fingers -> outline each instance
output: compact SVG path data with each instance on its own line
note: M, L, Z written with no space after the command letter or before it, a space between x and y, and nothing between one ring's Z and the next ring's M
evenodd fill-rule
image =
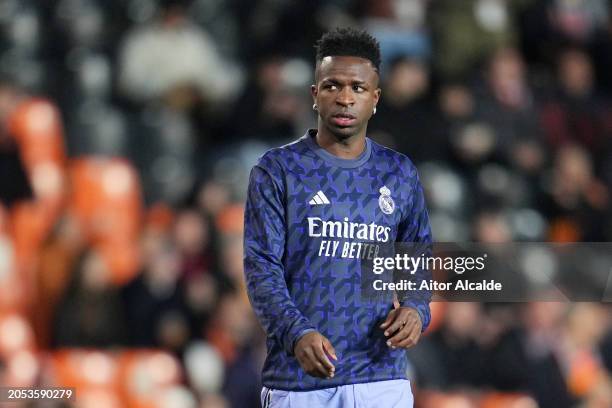
M322 360L321 356L325 353L323 353L322 347L313 347L308 350L308 356L307 365L308 363L307 373L316 377L325 378L330 378L334 375L332 369L336 370L329 360L324 355Z
M328 358L324 351L323 347L317 347L313 349L315 356L317 360L316 365L317 363L317 368L321 369L321 364L324 371L324 375L329 378L333 377L335 370L334 366Z
M389 336L398 331L408 324L411 320L409 316L404 316L403 318L400 314L396 314L395 318L384 332L385 336Z
M409 308L399 308L401 309L392 310L389 314L386 321L381 326L381 328L385 329L384 335L390 337L387 342L388 346L393 348L402 347L410 347L415 345L420 337L421 331L421 321L416 310Z
M327 377L327 372L323 366L316 357L313 349L309 347L301 350L296 356L300 364L306 373L312 376L316 377L323 378Z
M388 340L387 343L390 347L409 347L415 345L418 338L417 334L421 335L420 334L420 327L414 319L412 319L398 331L397 331L395 335Z
M318 333L314 333L297 344L295 356L305 372L312 376L322 378L333 378L335 371L335 367L328 358L328 354L333 358L337 360L336 352L328 339Z
M419 325L414 325L410 330L407 336L407 337L400 341L399 341L395 347L402 348L408 348L413 346L417 344L421 334L421 329Z
M381 329L386 329L394 320L398 309L393 309L395 310L390 311L385 321L380 326Z
M335 360L337 361L338 359L334 348L331 343L328 339L324 338L323 343L323 347L325 352Z

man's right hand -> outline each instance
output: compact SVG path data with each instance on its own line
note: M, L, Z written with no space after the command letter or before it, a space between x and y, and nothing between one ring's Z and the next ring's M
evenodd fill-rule
M302 368L311 376L322 378L333 378L335 372L335 368L328 357L329 356L337 361L337 357L333 347L328 339L318 332L314 331L306 334L299 339L296 344L294 350L295 355Z

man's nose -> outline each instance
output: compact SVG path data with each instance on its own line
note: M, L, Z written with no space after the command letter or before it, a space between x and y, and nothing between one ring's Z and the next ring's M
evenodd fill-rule
M352 90L348 87L343 87L340 91L337 96L336 102L340 105L345 106L349 106L353 104L354 104L354 96Z

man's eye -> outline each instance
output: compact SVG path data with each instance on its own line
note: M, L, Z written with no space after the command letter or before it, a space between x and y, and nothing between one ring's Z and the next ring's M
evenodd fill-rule
M326 89L331 90L337 90L337 86L332 84L329 84L325 86Z
M352 87L355 92L363 92L365 89L363 87L356 85Z

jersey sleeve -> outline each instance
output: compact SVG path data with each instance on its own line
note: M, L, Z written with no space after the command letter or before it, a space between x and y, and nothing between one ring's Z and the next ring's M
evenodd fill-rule
M283 265L283 258L285 250L285 212L283 184L279 177L273 177L274 172L258 165L251 170L245 214L244 253L244 270L249 298L255 312L267 335L276 338L289 355L293 355L293 349L296 341L307 332L316 330L297 308L289 293L285 278L287 274Z
M413 196L411 209L403 219L398 227L397 241L410 244L414 256L419 256L423 253L425 257L431 256L432 252L432 238L428 214L423 189L417 174L414 181L412 197ZM399 299L401 306L406 307L411 307L417 310L422 322L422 331L425 331L431 321L430 304L432 294L430 290L412 290L405 296ZM431 279L431 271L425 268L419 268L411 279L419 286L421 282Z

